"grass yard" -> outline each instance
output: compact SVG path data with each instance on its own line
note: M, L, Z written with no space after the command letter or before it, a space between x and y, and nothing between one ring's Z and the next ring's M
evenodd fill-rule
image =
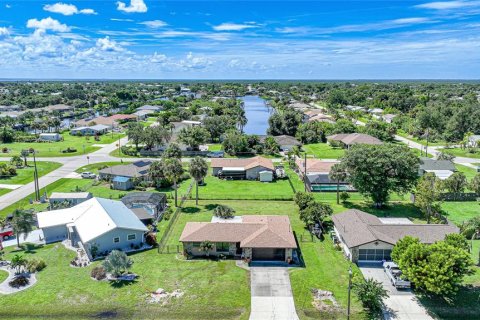
M11 191L10 189L0 189L0 196L1 196Z
M119 161L115 161L117 162L104 162L87 165L80 168L75 171L75 172L79 173L86 172L92 172L96 174L98 174L98 172L101 168L113 166L118 165L127 164L129 163L123 163Z
M454 202L446 201L441 204L442 209L446 212L446 217L453 222L457 224L461 224L462 222L479 215L480 213L480 203L474 201Z
M469 152L469 149L455 148L450 148L446 149L440 149L439 151L445 152L453 155L459 157L475 158L480 159L480 152L478 151L474 153Z
M190 221L205 222L211 221L214 208L219 204L227 205L235 209L237 215L289 215L292 227L295 232L306 263L306 268L292 268L290 277L297 311L301 319L341 318L345 315L320 313L312 305L313 298L310 289L315 288L332 291L343 309L346 309L347 301L348 273L349 263L343 256L341 252L335 250L331 240L321 241L317 239L312 242L308 232L299 218L298 211L293 201L258 201L224 200L219 201L205 200L200 200L198 208L192 200L187 202L173 227L167 243L173 250L180 244L178 241L185 224ZM365 315L358 301L353 297L352 308L352 319L364 319ZM357 274L359 272L355 265L351 265ZM309 242L301 242L304 237ZM169 223L165 221L161 223Z
M9 274L7 274L9 273L3 270L0 270L0 283L1 283L6 280Z
M208 150L211 151L219 151L223 150L223 148L222 144L209 144L208 146Z
M341 148L335 148L326 143L317 143L315 144L311 144L305 145L301 148L308 154L306 155L312 155L316 158L323 159L337 159L341 158L344 154L345 153L345 149Z
M199 186L199 199L253 199L292 200L293 198L294 192L288 180L289 179L279 180L269 183L263 183L258 181L242 180L223 180L216 177L212 176L211 171L205 179L205 186ZM195 198L195 189L193 189L190 197Z
M90 270L101 262L96 262L86 268L71 268L69 262L75 254L58 243L35 249L30 253L18 252L27 258L40 257L46 261L47 267L37 275L38 282L32 288L12 295L0 297L0 318L30 318L34 315L40 318L76 319L116 317L122 319L144 319L148 318L177 319L248 319L250 300L247 272L235 266L234 261L185 261L172 254L158 254L156 249L132 255L134 263L132 271L139 275L138 281L130 284L111 284L105 281L97 282L90 278ZM178 288L186 294L180 298L172 298L166 305L146 303L147 294L161 288L170 292ZM8 248L6 258L11 259L14 253Z
M9 149L9 154L0 154L0 156L11 156L20 154L21 150L33 148L37 151L37 157L59 157L80 155L90 153L101 148L93 145L100 144L109 144L114 142L123 137L124 137L124 134L114 133L116 134L107 134L100 136L100 141L95 141L94 137L85 137L73 136L66 132L62 133L63 141L53 142L16 143L6 144L3 145ZM67 153L63 153L60 151L67 149L68 147L77 149L77 152Z
M26 184L33 181L34 170L33 161L28 161L28 167L17 169L17 175L12 177L0 177L0 184ZM40 178L41 177L58 168L61 167L61 164L56 162L49 162L37 161L37 170ZM8 162L0 162L0 164L8 164Z

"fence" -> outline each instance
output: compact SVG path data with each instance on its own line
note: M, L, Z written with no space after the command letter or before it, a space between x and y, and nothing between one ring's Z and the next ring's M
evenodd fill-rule
M143 150L143 149L139 151L139 155L146 157L159 157L163 155L164 150ZM204 157L211 152L209 151L181 151L182 156L185 157L191 157L200 156Z
M200 191L199 196L199 200L261 200L284 201L293 201L293 195L287 195L283 196L281 195L277 196L271 195L260 195L246 194L224 195L226 196L218 195L203 195ZM194 199L194 196L190 195L188 199Z
M179 244L177 245L163 245L161 249L160 251L159 249L159 253L164 254L181 253L183 250L183 246Z
M186 194L181 197L179 206L178 206L173 214L170 218L169 222L161 239L159 242L158 247L158 252L163 254L166 249L167 251L169 246L166 246L166 242L169 237L171 233L172 228L178 218L179 215L182 209L184 203L189 196L194 183L194 181L192 181L187 190Z
M477 194L475 193L442 193L441 196L442 200L445 201L476 201L477 199Z

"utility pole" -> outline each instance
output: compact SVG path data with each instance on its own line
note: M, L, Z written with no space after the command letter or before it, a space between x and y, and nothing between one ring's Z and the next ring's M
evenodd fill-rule
M304 160L304 187L306 193L307 191L307 154L305 151Z
M34 165L34 177L35 195L36 201L40 201L40 194L38 178L38 172L36 163L35 150L33 150L32 155L33 153Z
M427 128L426 144L425 151L425 157L428 157L428 149L429 133L429 128Z
M347 320L351 319L350 318L350 308L351 296L352 278L352 270L350 265L349 272L349 277L348 294L348 299L347 316Z

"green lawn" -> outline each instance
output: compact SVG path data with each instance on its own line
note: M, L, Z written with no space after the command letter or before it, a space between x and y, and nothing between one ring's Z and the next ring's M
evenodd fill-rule
M0 154L0 156L7 156L9 157L20 154L21 150L33 148L37 151L37 157L55 157L72 156L86 154L100 149L100 147L92 146L98 144L109 144L114 142L124 136L124 134L107 134L100 136L100 141L95 141L94 137L84 137L72 136L67 132L61 134L63 135L64 141L54 142L15 143L1 145L6 147L11 151L7 154ZM60 151L67 149L68 147L77 149L77 152L67 153L63 153Z
M219 151L223 150L223 148L222 144L209 144L208 146L208 150L211 151Z
M480 214L480 202L470 201L458 202L444 201L441 206L446 213L447 218L453 222L460 224L465 221Z
M11 191L10 189L0 189L0 196L1 196Z
M294 192L287 179L279 180L269 183L265 183L257 181L243 180L223 180L216 177L212 176L211 171L205 179L205 186L199 186L199 199L264 199L281 200L285 199L289 200L293 199ZM194 189L192 192L192 199L194 196Z
M90 270L101 262L97 262L86 268L71 268L68 262L74 257L75 253L66 249L59 243L32 250L35 253L23 253L27 258L42 257L47 263L47 267L37 275L38 282L31 288L16 294L0 297L0 319L38 317L68 319L77 319L115 317L122 319L144 319L152 317L166 319L248 319L250 300L247 272L235 266L234 261L185 261L172 254L159 254L154 250L131 255L134 262L132 271L139 275L138 281L130 284L111 284L105 281L97 282L90 278ZM169 292L178 289L185 293L183 297L170 300L166 305L146 303L147 294L161 288ZM8 248L6 258L11 259L14 253Z
M128 163L123 163L119 161L115 161L117 162L104 162L87 165L80 168L76 170L77 173L88 172L92 172L96 174L98 174L98 170L101 168L112 166L126 164Z
M476 170L472 168L463 165L457 164L455 164L456 169L460 172L463 172L468 180L469 181L475 177L478 174Z
M12 177L0 177L0 184L26 184L33 181L34 170L33 161L28 161L28 167L17 169L17 175ZM37 170L40 178L41 177L58 168L61 167L61 164L56 162L49 162L37 161ZM8 164L8 162L0 162L0 165L4 163Z
M0 270L0 283L1 283L6 280L9 274L7 274L9 273L3 270Z
M306 268L293 268L290 273L291 283L297 311L301 319L342 318L340 314L322 314L312 307L312 299L311 289L316 288L332 291L344 310L346 309L347 301L348 271L349 263L343 256L341 252L335 250L331 240L321 241L317 239L312 242L308 232L299 218L298 211L293 201L253 201L231 200L200 200L197 208L194 200L187 202L173 227L167 243L172 250L176 250L176 246L180 244L178 240L186 223L190 221L206 222L211 221L213 210L218 204L227 205L235 209L237 215L288 215L297 238L306 264ZM352 310L352 319L361 319L365 317L358 301L353 297ZM360 273L355 265L351 265L356 273ZM305 239L305 243L300 239Z
M345 153L345 149L341 148L335 148L326 143L318 143L314 144L311 144L305 145L301 148L310 156L312 155L316 158L323 159L337 159L341 158L344 154Z
M470 153L469 150L470 149L454 148L449 148L447 149L440 149L439 151L445 152L453 155L459 157L475 158L480 159L480 151L478 151L474 153Z

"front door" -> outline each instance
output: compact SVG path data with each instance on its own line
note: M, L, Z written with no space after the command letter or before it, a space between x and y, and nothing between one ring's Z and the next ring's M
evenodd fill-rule
M238 241L236 244L236 253L237 255L241 255L242 253L242 247L241 249L240 244Z

